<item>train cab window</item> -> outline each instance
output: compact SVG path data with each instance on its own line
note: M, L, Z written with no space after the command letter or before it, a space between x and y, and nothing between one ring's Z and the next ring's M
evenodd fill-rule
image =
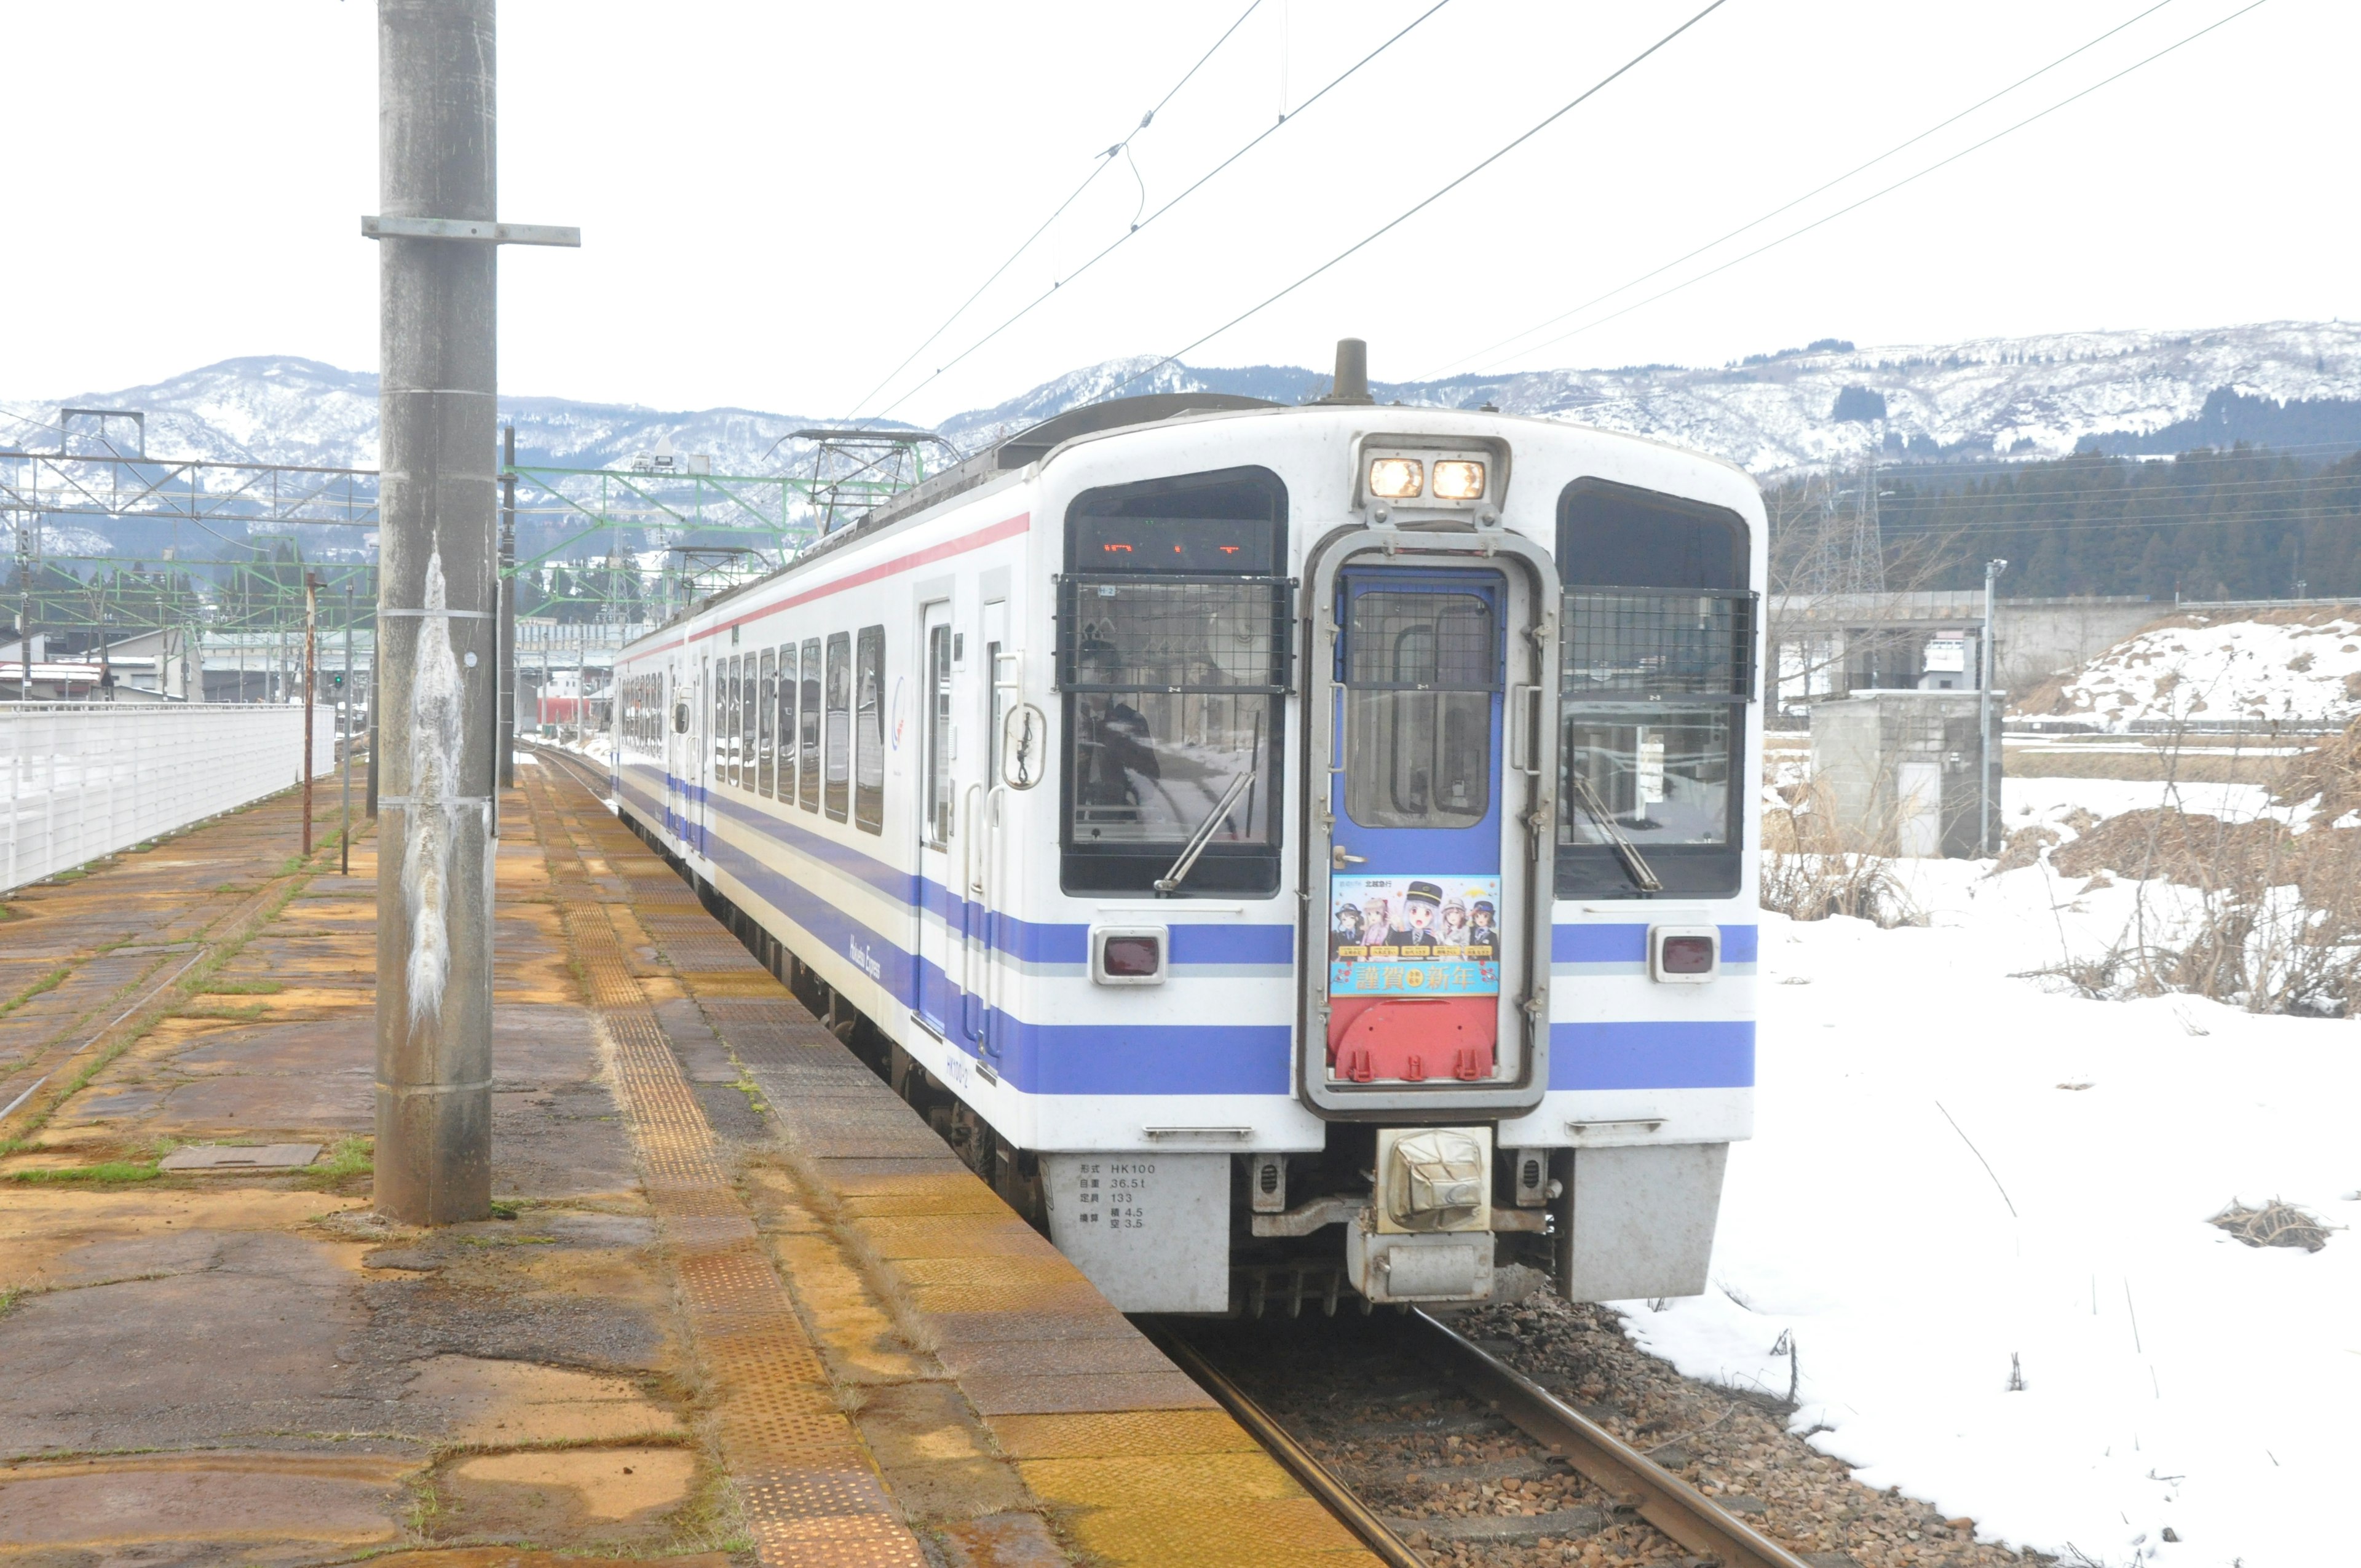
M862 830L875 834L883 833L885 755L884 714L884 631L882 625L861 629L856 639L855 671L854 824Z
M1345 807L1351 820L1366 827L1451 828L1475 826L1489 815L1492 695L1500 689L1501 660L1492 602L1478 594L1445 591L1353 590L1349 575L1346 584Z
M1057 670L1066 740L1061 761L1061 885L1067 893L1152 893L1202 837L1202 851L1172 891L1180 895L1272 894L1279 883L1282 696L1290 689L1292 583L1283 578L1288 494L1275 473L1246 466L1090 490L1068 509L1065 573L1058 585Z
M1565 594L1561 664L1563 798L1556 861L1556 891L1559 897L1727 896L1741 887L1744 795L1738 772L1753 680L1754 598L1748 587L1748 541L1743 521L1725 508L1601 480L1583 478L1566 488L1559 505L1557 562Z
M826 816L836 821L850 819L851 729L851 651L850 635L839 632L826 639L824 794Z
M798 730L798 803L804 811L818 812L820 806L822 784L822 669L820 640L814 638L803 641L800 659Z

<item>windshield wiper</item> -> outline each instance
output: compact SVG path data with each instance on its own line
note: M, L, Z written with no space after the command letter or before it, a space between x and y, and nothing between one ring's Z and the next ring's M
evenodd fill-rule
M1179 857L1164 876L1152 884L1160 894L1175 892L1192 869L1217 827L1257 777L1257 770L1250 768L1236 779L1193 833Z
M1576 773L1571 777L1572 790L1586 814L1589 816L1618 855L1626 875L1639 890L1650 893L1662 891L1663 883L1635 846L1622 834L1607 806L1587 777Z

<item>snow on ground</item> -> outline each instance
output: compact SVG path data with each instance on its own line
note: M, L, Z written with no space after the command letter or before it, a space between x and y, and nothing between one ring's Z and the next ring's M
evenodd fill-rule
M2312 804L2274 805L2268 787L2259 784L2213 783L2011 776L2004 783L2003 830L2010 832L2035 823L2051 826L2070 839L2073 831L2064 819L2079 809L2103 818L2137 809L2177 806L2188 812L2238 823L2265 816L2299 827L2308 818ZM1940 878L1951 861L1904 862L1905 881L1925 873Z
M2126 730L2133 721L2345 721L2361 710L2361 620L2321 612L2313 619L2209 620L2202 616L2137 633L2091 662L2060 690L2051 713L2089 717L2111 730Z
M1625 1304L1634 1338L1696 1376L1799 1395L1794 1425L1873 1485L1892 1485L1979 1522L1980 1535L2093 1563L2307 1567L2354 1556L2334 1497L2361 1472L2361 1235L2338 1233L2322 1253L2246 1247L2203 1222L2233 1200L2287 1199L2345 1226L2361 1220L2361 1146L2350 1121L2361 1093L2361 1023L2255 1015L2191 997L2117 1003L2081 1000L2015 975L2111 941L2129 917L2135 883L2083 894L2038 865L1988 880L1973 862L1921 861L1907 868L1929 927L1887 930L1846 918L1804 925L1763 915L1757 1136L1732 1149L1709 1293L1697 1299ZM2093 780L2009 780L2009 808L2118 810L2152 802L2159 784Z

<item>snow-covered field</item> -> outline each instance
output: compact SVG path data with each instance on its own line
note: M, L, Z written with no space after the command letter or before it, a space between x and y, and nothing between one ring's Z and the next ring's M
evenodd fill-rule
M2210 620L2201 616L2139 633L2111 648L2059 689L2056 703L2041 703L2042 712L2091 718L2108 729L2125 730L2134 721L2345 721L2361 710L2361 621L2324 610L2302 619L2290 610L2267 620Z
M2361 1023L2256 1015L2190 996L2123 1003L2081 1000L2018 975L2111 942L2132 912L2131 882L2087 893L2039 864L1992 879L1973 861L1903 863L1927 927L1885 930L1846 918L1801 925L1764 913L1757 1136L1732 1151L1710 1293L1656 1310L1627 1304L1634 1337L1694 1376L1799 1395L1795 1427L1878 1486L1891 1484L1978 1521L1980 1536L2090 1562L2293 1568L2361 1560L2335 1500L2361 1467L2361 1235L2336 1234L2322 1252L2246 1246L2204 1222L2229 1203L2282 1198L2343 1226L2360 1220ZM2115 780L2010 780L2007 821L2057 820L2078 806L2103 816L2158 801L2163 786ZM2268 807L2253 785L2183 786L2187 807L2247 817Z

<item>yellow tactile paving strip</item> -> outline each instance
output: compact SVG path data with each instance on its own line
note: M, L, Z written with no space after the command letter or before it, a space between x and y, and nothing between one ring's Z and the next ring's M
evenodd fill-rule
M617 1084L643 1167L647 1193L673 1252L692 1335L715 1383L719 1448L741 1493L760 1562L768 1564L925 1567L926 1555L895 1508L851 1423L837 1406L829 1379L719 1160L716 1139L631 969L580 851L581 841L542 768L529 770L527 792L569 938L591 999L612 1042ZM566 806L586 806L577 789Z
M599 858L676 978L762 1088L772 1113L940 1343L939 1355L1001 1452L1092 1562L1112 1564L1333 1568L1378 1561L1231 1420L1138 1334L1066 1259L1021 1220L704 910L667 865L562 772L548 787L566 798L578 843Z

